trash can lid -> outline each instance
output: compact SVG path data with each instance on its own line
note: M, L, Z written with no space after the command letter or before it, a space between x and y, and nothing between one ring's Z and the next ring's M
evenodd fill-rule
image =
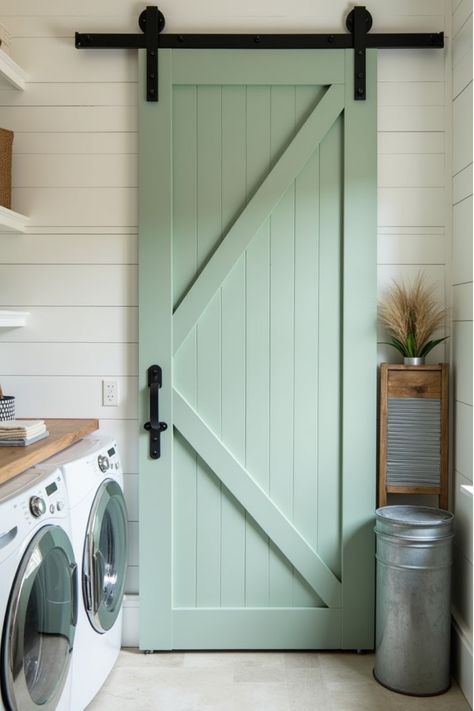
M380 520L412 526L432 526L447 525L451 524L454 518L453 514L445 510L424 506L402 505L380 507L376 511L376 517Z

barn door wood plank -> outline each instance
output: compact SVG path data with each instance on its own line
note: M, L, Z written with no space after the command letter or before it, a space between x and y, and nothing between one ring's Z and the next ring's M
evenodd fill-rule
M178 391L174 390L174 423L176 427L217 476L251 515L329 607L340 607L341 583L288 519L284 515L270 498L255 481L247 470L235 458L218 437Z
M340 85L334 85L329 88L285 150L271 171L263 181L204 268L175 311L173 321L174 354L177 351L216 291L246 248L257 231L281 199L290 184L301 171L342 110L343 106L344 88Z

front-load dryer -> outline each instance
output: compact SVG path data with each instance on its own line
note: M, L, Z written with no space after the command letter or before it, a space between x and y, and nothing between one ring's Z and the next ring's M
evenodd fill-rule
M29 470L0 486L0 604L1 624L0 677L1 693L0 708L10 711L69 711L71 699L71 661L76 627L78 604L77 566L70 537L70 530L67 492L63 476L59 469L43 471L40 467Z
M116 442L109 438L92 436L85 438L44 463L55 468L59 467L64 477L69 497L72 540L80 574L80 599L75 649L72 662L72 692L71 711L83 711L100 689L112 669L120 650L122 626L122 605L127 565L127 515L123 491L123 475Z

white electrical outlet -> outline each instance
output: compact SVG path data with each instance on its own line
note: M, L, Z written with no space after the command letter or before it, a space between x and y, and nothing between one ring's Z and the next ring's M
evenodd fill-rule
M102 380L102 402L103 406L110 407L118 407L118 382L114 380Z

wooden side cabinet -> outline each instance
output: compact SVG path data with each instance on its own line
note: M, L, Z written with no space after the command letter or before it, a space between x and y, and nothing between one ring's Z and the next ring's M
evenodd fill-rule
M439 495L439 507L446 510L448 506L448 364L417 366L394 365L383 363L380 368L379 451L379 479L378 506L385 506L388 493L415 494L430 494Z

